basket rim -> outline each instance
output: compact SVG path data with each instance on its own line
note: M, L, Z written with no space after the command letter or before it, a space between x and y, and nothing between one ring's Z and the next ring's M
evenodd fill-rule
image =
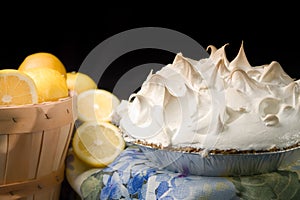
M68 96L70 97L60 99L60 100L53 102L46 102L38 104L21 106L12 106L3 108L0 108L0 135L27 133L37 132L62 127L66 125L73 125L77 119L77 115L76 98L73 96Z
M48 101L32 104L16 105L0 105L0 110L3 109L11 109L31 107L38 107L43 106L56 104L67 101L75 97L76 96L69 96L67 97L61 98L56 101Z

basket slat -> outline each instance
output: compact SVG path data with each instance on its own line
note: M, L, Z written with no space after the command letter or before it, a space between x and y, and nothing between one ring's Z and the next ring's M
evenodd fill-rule
M7 141L8 139L8 135L0 135L0 164L1 162L0 167L0 183L1 185L5 183L5 177L6 165L2 164L5 163L6 163L7 156L6 155L8 143Z
M6 172L5 178L7 183L16 182L35 178L39 157L40 142L41 138L39 134L20 134L16 135L9 135L8 141L9 145L14 147L7 153Z

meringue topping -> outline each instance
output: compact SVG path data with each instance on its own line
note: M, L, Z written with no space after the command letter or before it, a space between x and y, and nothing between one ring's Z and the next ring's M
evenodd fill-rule
M218 49L211 44L207 49L211 52L208 58L196 60L185 57L182 53L178 53L172 63L165 66L155 73L151 71L138 92L134 94L127 100L122 100L115 113L117 119L114 123L118 124L123 133L126 140L131 141L139 140L165 147L192 147L207 150L268 150L275 147L282 149L299 143L300 139L299 96L300 92L299 85L299 80L294 80L286 73L278 62L273 61L269 64L257 66L251 66L247 59L242 43L237 55L231 62L227 59L225 50L226 44Z

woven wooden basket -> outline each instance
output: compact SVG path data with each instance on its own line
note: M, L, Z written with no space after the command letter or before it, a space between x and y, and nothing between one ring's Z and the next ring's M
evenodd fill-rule
M0 199L13 199L52 200L59 199L60 194L61 184L64 178L65 168L65 159L69 145L73 132L75 120L77 119L75 102L75 95L55 102L49 102L35 105L15 106L0 108Z

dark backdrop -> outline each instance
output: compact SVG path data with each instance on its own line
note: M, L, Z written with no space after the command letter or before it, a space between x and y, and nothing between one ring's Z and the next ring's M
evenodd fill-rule
M300 78L300 71L299 46L300 42L299 19L295 6L290 5L286 7L279 5L275 8L258 5L249 5L245 3L240 7L228 8L222 7L214 8L215 1L208 6L194 5L183 2L177 4L173 7L161 7L146 2L136 7L108 6L98 5L96 9L86 11L84 6L81 10L73 10L69 8L72 14L67 13L62 17L58 17L56 10L44 11L35 10L32 16L20 15L13 22L11 16L1 18L0 50L0 68L17 68L24 58L29 54L41 51L51 52L60 58L69 71L77 70L87 55L99 44L106 39L125 30L141 27L162 27L172 29L187 35L194 39L204 47L212 44L219 47L227 43L227 55L229 60L234 59L243 40L246 54L251 65L258 65L267 64L273 61L278 61L290 76L294 78ZM133 52L129 55L125 55L113 64L106 79L102 80L100 87L111 90L115 82L114 75L126 62L126 67L134 66L138 59L139 64L153 61L168 64L174 59L172 54L155 50Z

